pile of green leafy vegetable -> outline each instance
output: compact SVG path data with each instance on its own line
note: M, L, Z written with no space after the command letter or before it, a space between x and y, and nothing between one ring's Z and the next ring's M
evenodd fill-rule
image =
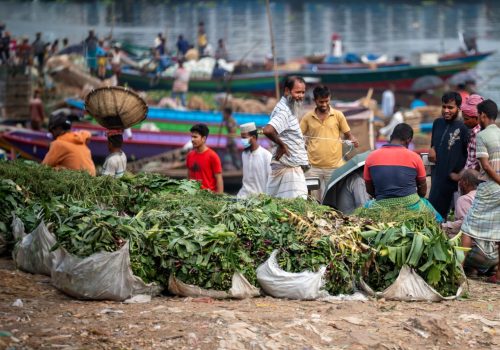
M281 267L289 271L317 270L322 265L328 266L326 288L332 293L352 291L355 275L361 267L366 256L359 245L359 224L323 206L304 200L286 201L263 196L237 202L234 197L219 195L200 190L197 182L172 180L159 175L147 174L128 176L117 180L107 177L94 178L83 172L61 170L57 171L29 162L13 162L0 165L0 175L13 178L27 191L28 203L17 211L29 231L43 219L50 224L59 244L72 253L83 257L99 251L115 251L127 239L130 243L131 262L134 273L146 280L165 284L172 273L183 282L195 284L201 287L226 290L230 287L232 274L239 270L251 283L256 284L255 270L259 264L263 263L274 249L278 249ZM17 177L17 173L30 174Z
M327 266L326 289L332 294L352 292L355 280L362 276L375 290L382 290L395 280L402 266L406 264L413 268L431 285L444 295L454 294L461 278L460 263L464 253L458 247L458 240L449 240L432 217L416 212L361 209L356 215L347 217L324 206L305 200L281 200L265 196L241 200L200 190L198 182L175 180L152 174L142 174L115 179L108 177L91 177L87 173L64 170L55 170L30 162L17 161L13 162L0 162L0 174L10 196L22 196L14 200L0 199L2 206L10 205L22 219L28 231L34 229L42 219L49 223L60 245L72 253L84 257L99 251L115 251L127 240L130 244L131 265L134 273L148 282L155 281L165 285L172 274L183 282L219 290L228 290L233 273L239 270L252 284L256 285L256 268L267 259L273 250L279 249L279 262L282 268L290 272L315 271L321 266ZM0 212L2 222L8 222L10 213L6 210Z
M373 248L376 252L364 272L364 277L369 285L374 289L379 291L385 289L394 282L403 266L407 265L415 270L430 285L444 296L454 295L457 289L463 280L463 275L461 264L464 258L463 248L460 247L460 235L450 240L431 214L413 211L397 210L383 208L375 209L359 209L357 214L373 221L366 231L360 233L364 241Z

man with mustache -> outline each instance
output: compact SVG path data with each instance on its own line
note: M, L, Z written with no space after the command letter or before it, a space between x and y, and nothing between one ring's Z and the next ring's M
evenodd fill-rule
M306 140L308 156L311 164L311 169L307 172L308 177L318 177L320 181L320 189L316 191L312 191L312 194L320 203L326 187L326 183L330 180L332 172L337 168L343 165L341 135L352 142L356 148L359 144L356 138L350 133L350 128L344 115L341 111L335 109L330 106L331 93L327 86L321 85L314 88L313 93L316 108L303 116L300 122L300 126L303 134Z
M429 155L429 160L435 164L432 169L432 182L429 197L429 201L441 216L446 220L450 208L454 193L458 190L458 185L457 181L452 179L453 173L459 174L464 167L467 159L467 148L469 140L469 130L462 121L457 119L462 101L460 94L454 91L445 93L442 97L442 117L435 120L432 127L431 148Z
M271 172L267 186L267 194L275 197L284 198L307 198L307 187L304 173L309 167L309 163L302 132L300 127L298 118L305 93L306 85L303 78L296 76L291 76L286 78L284 85L284 95L272 111L269 123L264 127L263 132L273 143L273 155L271 163Z

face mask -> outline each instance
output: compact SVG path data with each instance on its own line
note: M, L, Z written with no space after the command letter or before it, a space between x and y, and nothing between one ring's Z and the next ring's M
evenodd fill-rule
M241 138L240 141L241 141L241 145L242 145L244 149L249 148L251 146L250 139L248 138Z

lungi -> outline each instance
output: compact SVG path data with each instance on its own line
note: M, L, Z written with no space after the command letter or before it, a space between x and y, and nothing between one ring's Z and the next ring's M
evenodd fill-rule
M285 198L289 199L296 198L302 198L307 199L308 192L305 178L303 170L300 166L294 167L287 167L280 164L272 163L271 166L271 173L268 180L266 193L271 196L279 198Z
M442 216L437 212L429 201L425 198L421 198L418 194L415 193L410 195L402 197L389 198L385 199L368 201L365 205L365 208L378 208L376 207L391 208L393 207L398 208L403 208L414 211L420 211L427 212L435 216L437 222L441 223L443 220Z
M497 243L500 242L500 185L493 181L487 181L478 186L475 198L472 205L467 214L462 225L461 229L463 233L471 237L484 254L489 258L493 258L498 252Z

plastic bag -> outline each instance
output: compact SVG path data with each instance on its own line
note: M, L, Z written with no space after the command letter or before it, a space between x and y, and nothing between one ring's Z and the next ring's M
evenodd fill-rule
M328 295L327 291L320 291L324 285L323 277L326 271L326 267L321 267L318 272L305 271L300 273L292 273L282 270L279 266L276 258L278 251L274 250L268 260L257 268L257 279L260 285L266 294L274 297L281 298L305 300L313 300Z
M130 265L129 246L128 242L116 252L100 252L83 259L72 255L62 249L62 257L57 265L52 271L51 276L52 284L58 289L71 296L81 299L122 301L139 294L157 295L162 289L153 283L146 284L138 277L133 275Z
M42 221L34 231L27 235L25 233L24 226L19 218L15 217L13 221L13 234L15 238L20 240L16 245L13 251L13 259L17 268L30 273L37 274L42 274L50 276L53 265L61 258L61 249L50 251L57 243L55 236L50 232L44 222Z
M206 289L201 288L197 286L184 283L172 275L169 277L168 290L175 295L185 297L207 297L217 299L226 299L230 298L241 299L255 297L260 295L258 288L254 287L248 281L241 273L235 272L232 277L232 286L228 292Z
M405 265L401 269L396 281L382 292L375 292L362 280L360 281L361 287L368 295L378 297L384 298L388 300L407 301L430 301L437 302L445 300L450 300L458 298L463 294L465 286L465 280L461 285L454 296L444 297L434 289L421 277L412 269Z

